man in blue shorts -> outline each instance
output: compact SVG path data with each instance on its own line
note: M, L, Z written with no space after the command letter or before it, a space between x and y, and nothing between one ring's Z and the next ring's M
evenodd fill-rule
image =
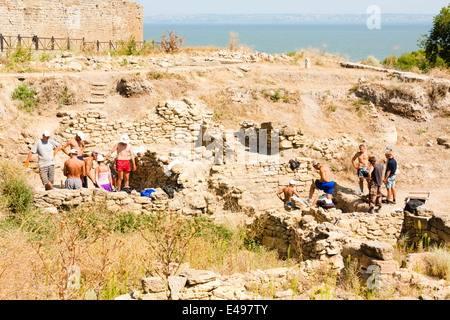
M321 190L325 192L327 200L332 200L332 196L335 185L331 171L331 170L328 166L318 163L320 162L315 162L313 165L314 168L319 171L320 175L320 180L316 180L310 187L309 198L305 201L310 204L313 204L312 198L314 194L315 190Z

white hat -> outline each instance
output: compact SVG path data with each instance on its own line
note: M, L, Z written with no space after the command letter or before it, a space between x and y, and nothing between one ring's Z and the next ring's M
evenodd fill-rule
M129 139L128 135L123 135L121 138L121 142L127 144L130 142L130 137Z
M70 154L74 154L78 155L78 150L74 149L71 149L70 152Z
M77 134L78 137L82 140L84 140L85 137L83 132L79 131Z
M296 181L295 180L291 180L289 184L292 185L297 185Z
M46 131L43 132L43 135L46 137L50 137L51 135L51 133L50 132L46 130Z
M99 154L97 157L97 162L101 162L105 161L104 157L103 156Z

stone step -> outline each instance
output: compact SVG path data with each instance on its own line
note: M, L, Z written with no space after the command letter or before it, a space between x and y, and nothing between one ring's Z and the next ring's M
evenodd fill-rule
M105 96L106 94L106 92L104 91L91 91L91 95L96 96Z
M89 99L89 104L103 104L107 101L103 99L91 99L90 101Z
M106 87L107 85L107 83L95 82L91 84L93 87Z

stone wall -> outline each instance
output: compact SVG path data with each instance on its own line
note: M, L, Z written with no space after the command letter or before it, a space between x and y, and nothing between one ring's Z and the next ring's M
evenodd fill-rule
M0 0L0 32L5 36L33 36L46 37L82 39L84 37L86 41L110 41L127 40L132 36L138 41L143 41L143 6L131 1L117 0L93 0L89 1L75 0L64 0L60 1L50 0Z
M402 235L407 235L409 241L416 242L420 241L425 235L438 244L450 243L450 218L446 215L429 212L427 216L418 216L405 212L398 212L371 214L363 213L343 213L337 209L324 210L320 208L309 208L302 210L295 210L288 213L270 210L265 213L257 215L253 222L248 226L249 233L265 246L277 250L281 257L287 257L288 253L292 256L301 256L306 259L332 259L339 266L342 262L342 254L346 257L348 252L355 254L354 246L373 241L382 242L388 245L395 245Z
M169 205L169 199L166 193L161 189L156 189L156 193L152 194L152 198L144 197L135 191L130 194L123 192L107 192L103 190L97 189L63 190L55 190L48 192L35 192L34 199L35 205L44 212L51 212L55 213L62 209L97 203L98 204L105 204L107 209L115 212L119 211L128 212L132 212L137 214L148 213L154 210L174 209L176 211L181 210Z
M202 104L185 99L184 101L170 101L162 102L156 106L155 110L149 111L146 117L140 120L128 121L125 119L114 120L108 119L106 112L99 112L93 111L68 114L63 114L60 121L61 128L61 132L74 136L78 131L82 131L86 136L88 153L93 148L98 148L109 151L112 146L119 141L121 136L127 134L130 138L133 146L143 145L178 143L183 142L187 143L198 137L201 127L196 123L205 124L209 124L213 114ZM184 141L186 135L188 140Z
M422 240L424 245L426 246L429 238L430 243L441 244L446 243L450 243L450 218L448 214L436 213L426 210L419 210L418 214L413 214L405 211L405 219L404 232L407 236L409 240L416 243Z

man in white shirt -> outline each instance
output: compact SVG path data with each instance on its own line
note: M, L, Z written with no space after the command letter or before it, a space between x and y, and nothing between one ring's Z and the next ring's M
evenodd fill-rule
M61 148L60 144L50 138L51 135L49 131L44 131L42 138L35 143L31 149L29 153L26 161L24 165L27 168L33 154L38 154L38 162L41 180L47 191L53 189L55 169L55 155Z

